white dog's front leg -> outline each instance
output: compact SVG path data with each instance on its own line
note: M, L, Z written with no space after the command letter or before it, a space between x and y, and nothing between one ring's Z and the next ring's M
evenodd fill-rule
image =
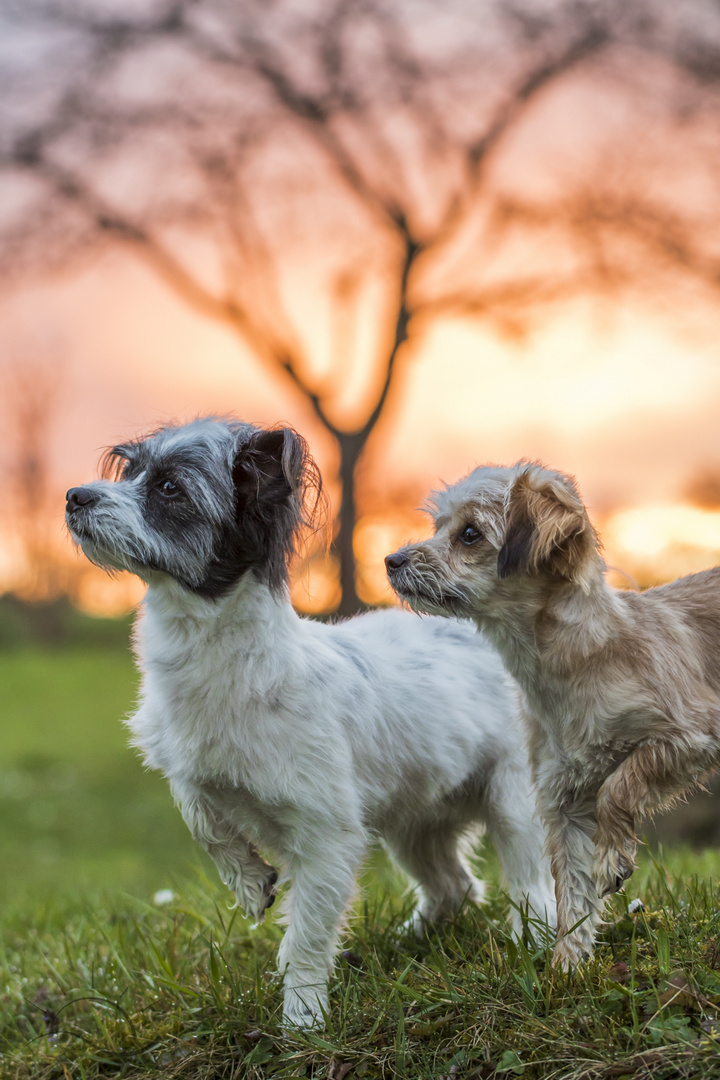
M545 851L546 841L545 831L535 813L534 791L525 782L527 766L521 753L524 749L521 745L517 756L509 754L506 762L497 765L487 789L485 807L490 836L498 854L510 896L514 903L511 919L514 934L521 939L523 932L522 909L526 908L539 939L547 936L542 927L554 931L556 926L556 902L550 863Z
M179 792L174 786L173 790L184 818L192 834L215 862L222 880L234 894L240 907L256 922L261 921L266 910L274 903L278 876L277 870L261 858L256 847L199 792Z
M334 960L343 919L355 887L355 876L365 851L365 841L360 831L348 829L334 834L299 838L290 861L290 871L293 881L287 904L288 928L279 948L278 965L284 981L284 997L283 1020L288 1025L304 1027L323 1024L323 1014L328 1009L327 980Z

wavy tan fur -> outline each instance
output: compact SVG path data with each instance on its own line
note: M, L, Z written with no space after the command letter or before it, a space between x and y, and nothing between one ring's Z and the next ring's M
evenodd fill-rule
M398 595L417 611L472 617L501 654L507 669L522 686L540 814L546 825L557 900L558 926L555 960L568 969L590 954L605 895L620 888L635 867L637 821L671 803L718 766L720 753L720 567L639 594L615 589L606 583L599 539L570 476L523 461L509 468L483 467L431 498L436 535L387 557L389 578Z

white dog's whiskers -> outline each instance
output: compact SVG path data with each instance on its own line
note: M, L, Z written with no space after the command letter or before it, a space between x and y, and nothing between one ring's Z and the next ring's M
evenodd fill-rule
M464 614L484 630L522 686L541 815L545 821L558 901L556 961L569 968L591 952L604 894L619 889L635 867L637 819L668 804L718 765L720 753L720 567L641 594L612 589L606 581L599 540L571 477L522 461L511 468L483 467L432 499L436 531L430 540L403 548L386 559L389 578L399 596L417 610ZM466 603L445 604L444 597L452 587L465 594ZM430 582L436 582L436 592L427 598Z
M136 630L136 649L142 673L141 704L129 724L147 763L165 773L187 824L249 916L258 922L275 898L279 873L259 855L259 848L273 852L291 883L286 905L287 930L277 957L284 977L284 1016L292 1024L320 1023L327 1004L326 982L368 840L379 835L421 888L415 928L455 913L466 898L481 900L482 890L462 855L462 839L472 827L485 824L497 850L514 903L554 922L554 899L548 863L540 857L545 835L534 813L532 782L515 693L499 659L470 624L418 618L398 610L374 613L334 625L299 618L288 601L287 568L301 528L311 521L320 479L303 440L288 428L268 431L235 422L207 419L163 430L110 451L105 479L68 492L67 526L88 556L99 565L136 572L150 586ZM519 933L522 921L515 910L512 923Z

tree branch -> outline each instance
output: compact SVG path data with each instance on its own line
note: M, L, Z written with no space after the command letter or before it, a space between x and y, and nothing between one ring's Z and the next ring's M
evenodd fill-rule
M407 341L409 326L413 313L408 301L409 276L419 253L423 249L406 234L404 252L399 285L399 294L392 346L388 354L385 378L375 405L358 435L364 445L380 417L393 383L399 349Z
M32 168L52 184L61 196L82 206L93 218L101 231L133 246L140 256L147 262L181 299L199 313L231 326L250 346L258 356L271 362L284 372L309 401L321 422L335 435L338 430L328 416L318 395L307 384L300 373L298 357L279 341L275 340L267 329L259 326L244 307L231 297L219 298L199 283L155 236L111 207L85 184L67 170L44 160L36 160Z
M558 79L591 55L596 54L609 45L611 38L608 30L598 23L593 23L585 32L571 41L565 50L531 70L514 90L509 93L483 135L469 144L465 153L468 173L468 180L465 198L459 193L453 198L433 240L426 245L434 250L450 241L466 214L468 198L475 194L492 155L526 110L528 106L549 84Z

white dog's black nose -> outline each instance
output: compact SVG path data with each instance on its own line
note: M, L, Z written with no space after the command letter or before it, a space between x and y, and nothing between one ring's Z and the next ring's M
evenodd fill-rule
M93 506L98 500L98 496L86 487L75 487L68 490L66 494L66 513L73 513L77 508Z
M400 551L385 556L385 563L387 570L396 570L401 568L406 565L409 561L408 555L401 551Z

